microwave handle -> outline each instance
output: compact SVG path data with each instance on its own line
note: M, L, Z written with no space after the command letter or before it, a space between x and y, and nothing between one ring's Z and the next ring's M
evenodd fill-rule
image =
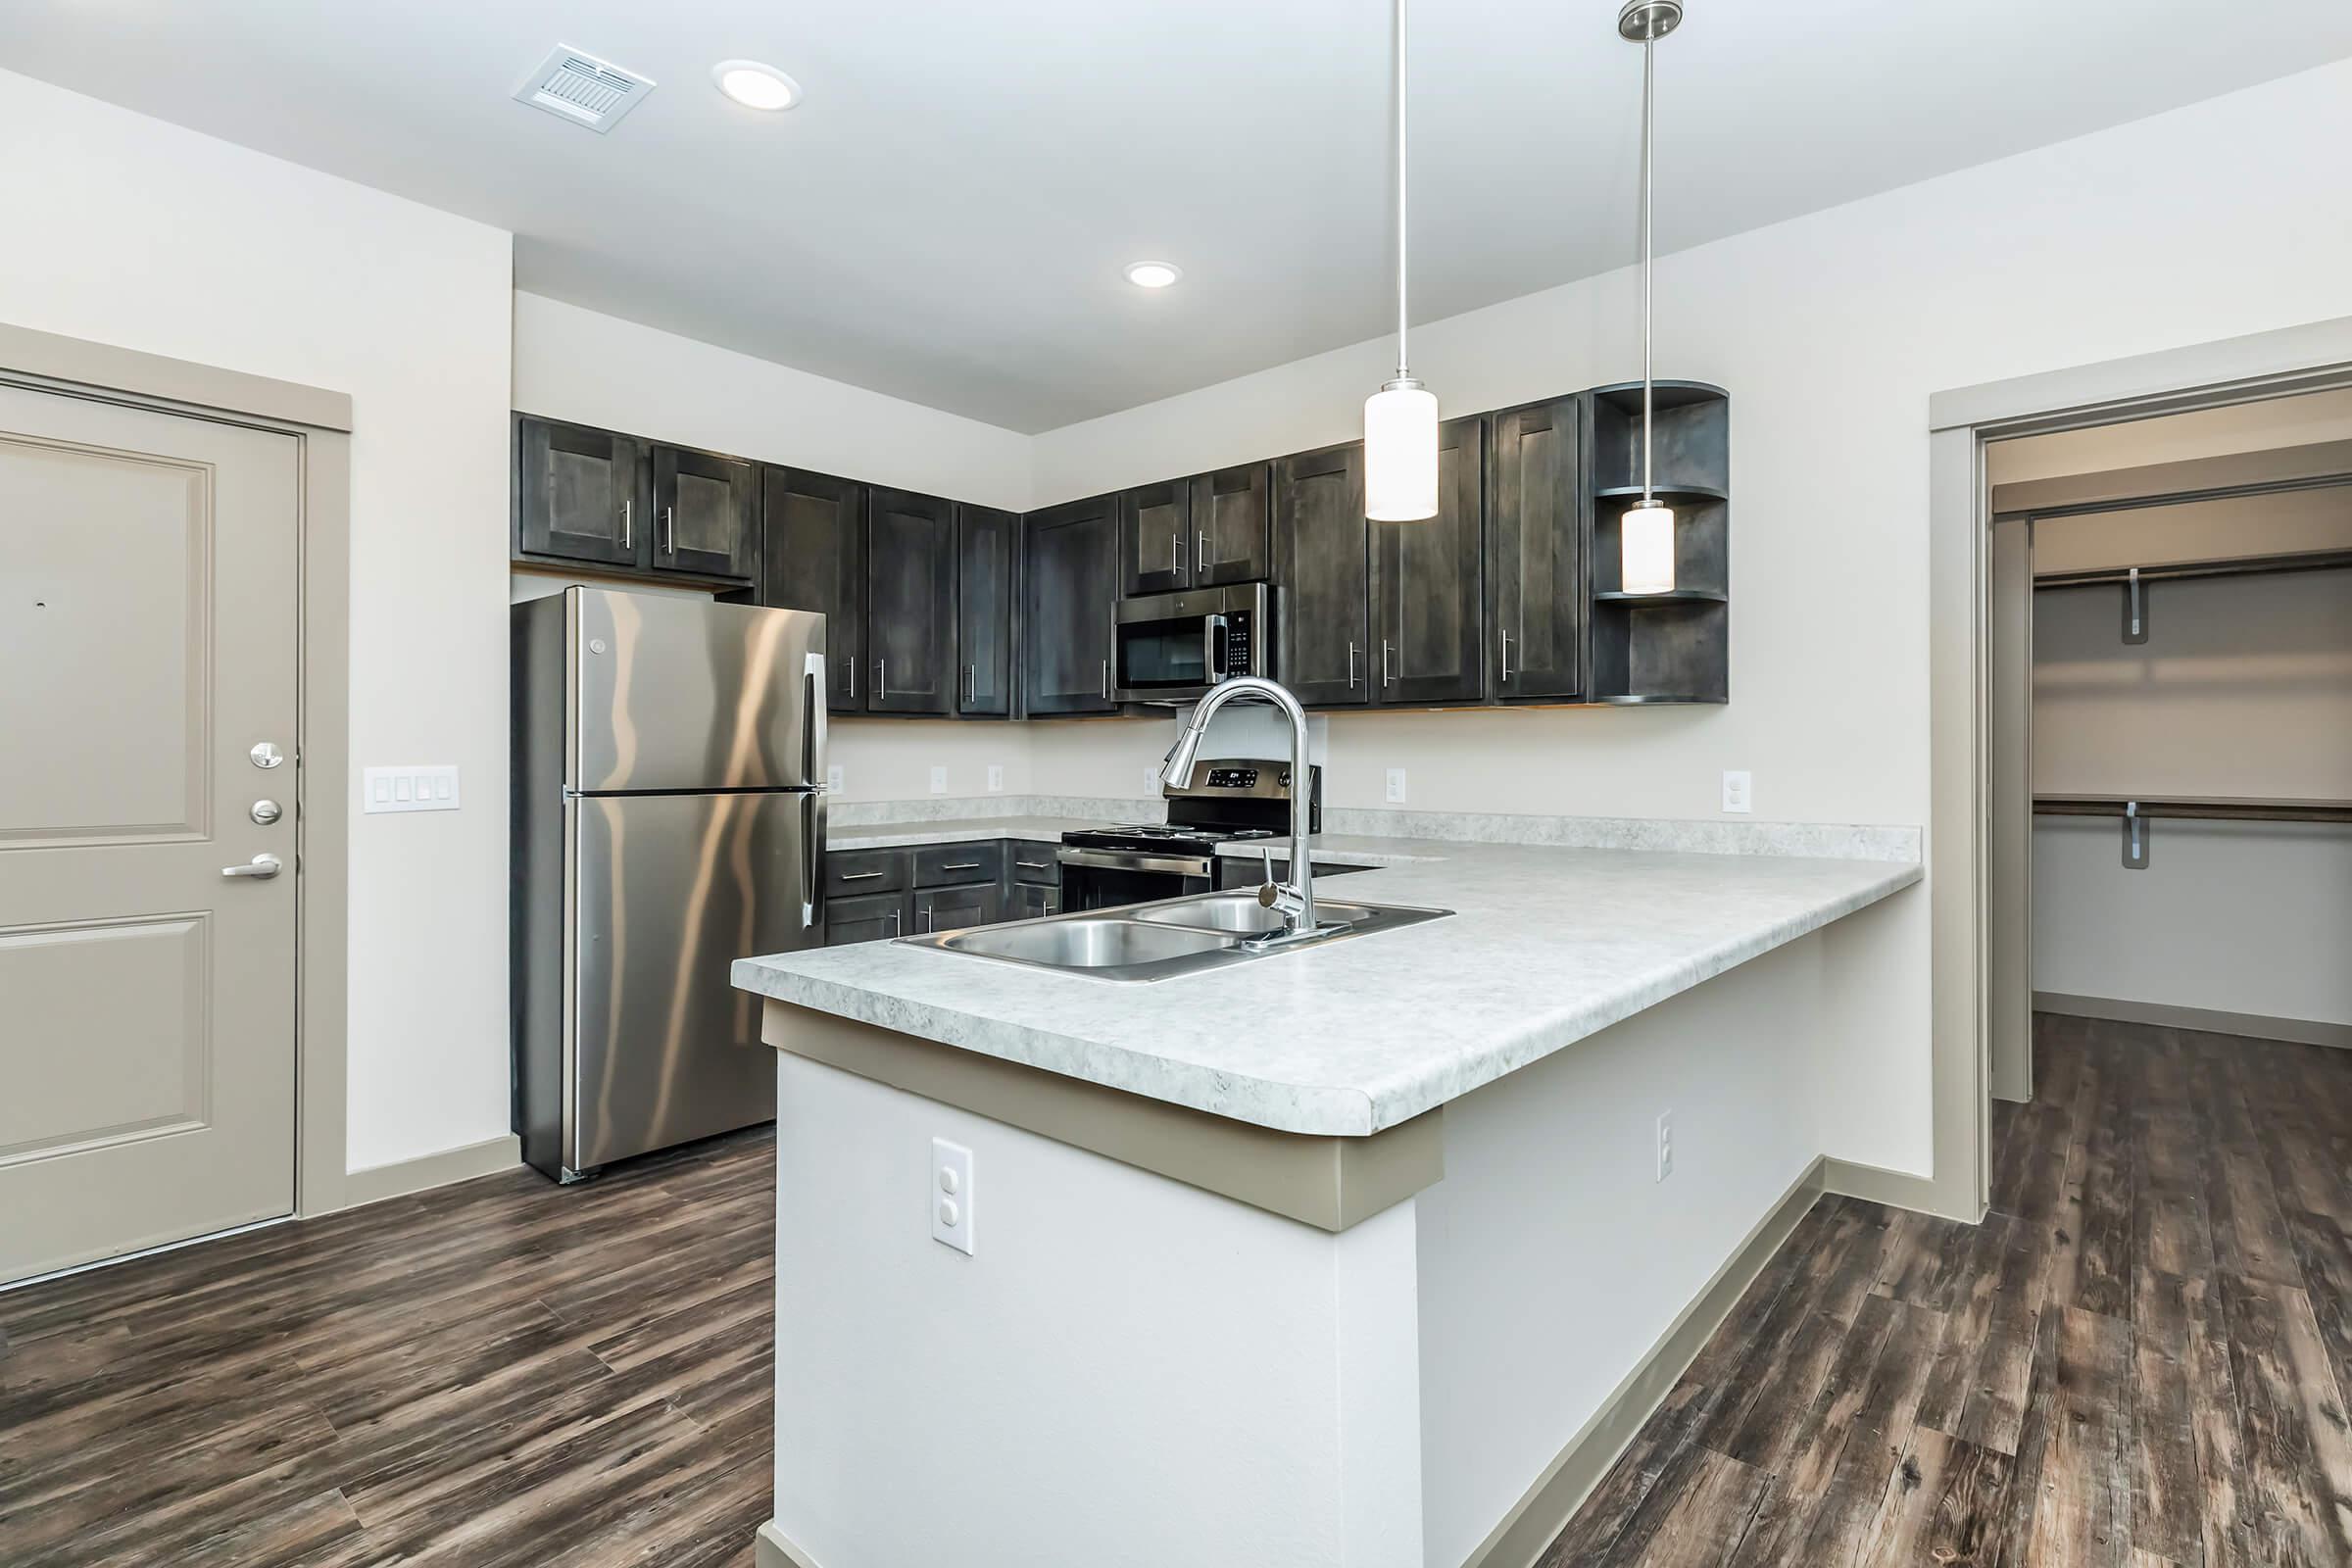
M1203 635L1204 668L1209 684L1219 683L1230 674L1226 662L1228 618L1224 612L1213 612L1205 617Z

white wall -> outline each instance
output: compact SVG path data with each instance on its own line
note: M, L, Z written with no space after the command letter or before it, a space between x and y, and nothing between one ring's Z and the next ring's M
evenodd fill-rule
M1413 806L1704 818L1717 812L1722 768L1752 769L1759 817L1920 825L1929 819L1927 634L1928 401L1938 390L2352 314L2352 203L2316 199L2312 165L2276 149L2352 144L2352 61L1667 257L1656 270L1659 370L1720 383L1732 392L1732 703L1713 710L1342 717L1332 720L1333 800L1371 805L1380 766L1408 766ZM1389 375L1393 346L1379 339L1038 437L1036 498L1042 503L1353 437L1363 397ZM1637 279L1623 270L1416 328L1415 368L1452 412L1495 408L1639 372ZM1849 1035L1872 1046L1825 1068L1866 1114L1831 1132L1829 1152L1915 1171L1928 1164L1928 900L1900 911L1907 930L1854 985L1879 1000L1879 1026ZM1038 788L1060 787L1039 753Z
M14 74L0 72L0 200L10 238L0 249L0 316L17 324L343 391L352 395L352 765L457 762L468 806L455 814L353 816L351 845L349 1162L355 1169L494 1137L508 1130L506 868L506 540L511 247L508 234Z
M1031 483L1030 437L540 296L516 292L514 317L514 407L530 413L1013 511L1028 509ZM843 800L906 799L928 795L931 765L949 767L949 795L984 795L988 764L1004 765L1008 793L1026 789L1028 743L1019 726L989 722L932 723L836 718L830 733L832 760L844 769Z

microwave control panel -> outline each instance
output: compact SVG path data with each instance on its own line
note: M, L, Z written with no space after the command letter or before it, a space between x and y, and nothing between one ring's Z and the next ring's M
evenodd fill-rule
M1246 611L1236 611L1225 616L1223 670L1228 673L1247 673L1254 667L1251 657L1251 642L1254 630L1252 613Z

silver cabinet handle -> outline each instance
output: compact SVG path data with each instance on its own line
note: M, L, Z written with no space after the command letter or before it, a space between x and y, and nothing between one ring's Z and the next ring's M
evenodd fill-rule
M264 853L256 856L246 864L222 867L221 875L225 878L269 879L277 876L282 868L282 861L274 855Z
M1171 575L1180 578L1184 575L1184 570L1181 532L1171 532Z
M857 697L856 672L859 662L855 657L844 661L846 695L852 699Z
M948 871L954 871L980 868L980 862L955 862L943 864L942 869Z
M896 908L890 911L893 926L893 937L903 934L903 919L902 912Z
M633 498L624 499L623 526L620 544L625 551L633 548Z
M1392 685L1396 682L1392 669L1392 645L1388 639L1382 639L1382 682L1384 686Z
M932 906L925 904L918 911L922 920L922 934L928 934L933 930L934 920L934 912Z
M1357 646L1352 640L1348 643L1348 683L1350 690L1354 689L1357 683L1356 662L1358 652Z
M1016 868L1031 869L1043 869L1052 868L1053 862L1042 862L1015 859Z
M1106 660L1102 662L1101 693L1103 700L1107 701L1110 697L1110 684L1108 676L1108 663Z
M1204 569L1205 544L1205 535L1203 531L1196 530L1195 572L1196 577Z
M673 558L676 556L674 505L663 508L663 530L666 543L663 548L665 554Z
M887 662L884 659L876 661L877 668L877 677L873 694L875 702L886 702L888 693L887 682Z
M976 702L977 697L976 662L965 665L965 685L964 700L968 703Z
M1511 638L1507 630L1502 630L1500 634L1500 666L1499 680L1506 683L1510 678L1509 650Z
M885 875L884 871L876 871L843 874L837 879L846 882L860 880L877 879Z

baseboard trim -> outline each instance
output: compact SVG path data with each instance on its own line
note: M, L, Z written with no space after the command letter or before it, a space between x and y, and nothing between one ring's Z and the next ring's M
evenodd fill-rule
M1615 1389L1482 1544L1465 1561L1462 1568L1531 1568L1607 1473L1824 1190L1825 1159L1816 1158L1763 1217L1642 1360ZM772 1565L763 1560L760 1568L814 1568L784 1560Z
M786 1537L772 1518L758 1528L755 1539L755 1568L820 1568L814 1559Z
M1941 1184L1933 1179L1859 1162L1825 1156L1823 1163L1824 1190L1832 1194L1974 1224L1983 1220L1983 1205L1969 1198L1944 1192Z
M477 1143L387 1164L352 1171L345 1177L343 1208L351 1208L518 1167L521 1163L519 1136L511 1133Z
M2164 1004L2037 991L2032 995L2034 1010L2115 1021L2138 1023L2352 1050L2352 1024L2278 1017Z

